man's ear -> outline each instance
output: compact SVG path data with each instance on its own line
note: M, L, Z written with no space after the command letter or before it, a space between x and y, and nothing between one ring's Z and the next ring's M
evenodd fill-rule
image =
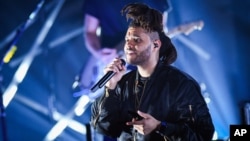
M154 43L154 48L157 48L158 46L158 44L156 43Z
M160 47L161 45L161 41L159 40L155 40L153 44L154 44L154 48Z

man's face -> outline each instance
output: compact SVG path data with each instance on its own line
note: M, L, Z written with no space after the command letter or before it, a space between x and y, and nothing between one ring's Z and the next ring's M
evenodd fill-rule
M152 44L153 44L149 35L145 30L139 27L129 27L125 38L126 43L125 44L124 51L126 56L126 60L129 64L136 65L142 65L146 63L149 59L151 55L151 50Z

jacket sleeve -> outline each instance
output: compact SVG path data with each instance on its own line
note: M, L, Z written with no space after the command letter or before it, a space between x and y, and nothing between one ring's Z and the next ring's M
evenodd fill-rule
M91 107L91 124L98 132L103 134L114 138L118 137L121 133L124 125L122 121L122 117L120 111L121 113L120 106L121 102L116 94L116 88L115 90L111 90L105 89L105 91L104 95L94 101L94 102Z
M194 81L187 80L179 86L175 96L175 101L174 106L176 110L173 115L175 119L178 119L176 121L171 123L167 121L163 122L165 124L162 124L158 131L161 135L174 140L179 139L187 141L211 141L213 136L214 131L214 127L210 113L206 103L200 91L200 88L196 82Z

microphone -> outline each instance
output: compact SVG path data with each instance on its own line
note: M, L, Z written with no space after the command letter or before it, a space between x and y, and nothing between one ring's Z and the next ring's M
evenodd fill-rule
M95 92L98 88L102 88L107 82L108 81L115 75L115 72L111 71L108 71L95 85L91 88L91 92ZM119 59L122 61L122 62L123 67L126 63L124 59Z

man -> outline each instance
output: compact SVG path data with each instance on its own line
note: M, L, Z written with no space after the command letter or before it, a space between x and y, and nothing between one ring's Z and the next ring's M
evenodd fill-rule
M124 67L120 58L114 59L110 64L105 67L105 72L114 71L115 75L107 82L102 96L97 99L92 106L91 125L99 132L112 138L116 138L120 141L164 141L168 140L181 141L211 141L214 131L214 126L207 105L203 98L198 84L192 77L171 65L176 60L177 54L175 48L168 37L163 33L162 13L143 4L137 3L127 5L122 9L130 23L126 33L124 50L127 63L134 65L138 68L127 73L125 65Z
M144 2L156 8L164 13L164 25L166 25L168 12L171 10L168 0L118 0L85 0L83 4L83 16L84 14L83 23L83 34L84 44L90 55L86 63L77 77L77 86L73 85L73 96L88 95L92 100L100 96L103 89L100 89L94 93L92 93L88 90L104 75L103 68L116 57L120 57L124 55L123 49L124 45L124 36L125 36L128 24L125 19L121 16L120 12L123 6L129 3L136 2ZM96 133L92 131L93 140L102 140L103 137ZM134 69L134 67L128 66L128 70Z

